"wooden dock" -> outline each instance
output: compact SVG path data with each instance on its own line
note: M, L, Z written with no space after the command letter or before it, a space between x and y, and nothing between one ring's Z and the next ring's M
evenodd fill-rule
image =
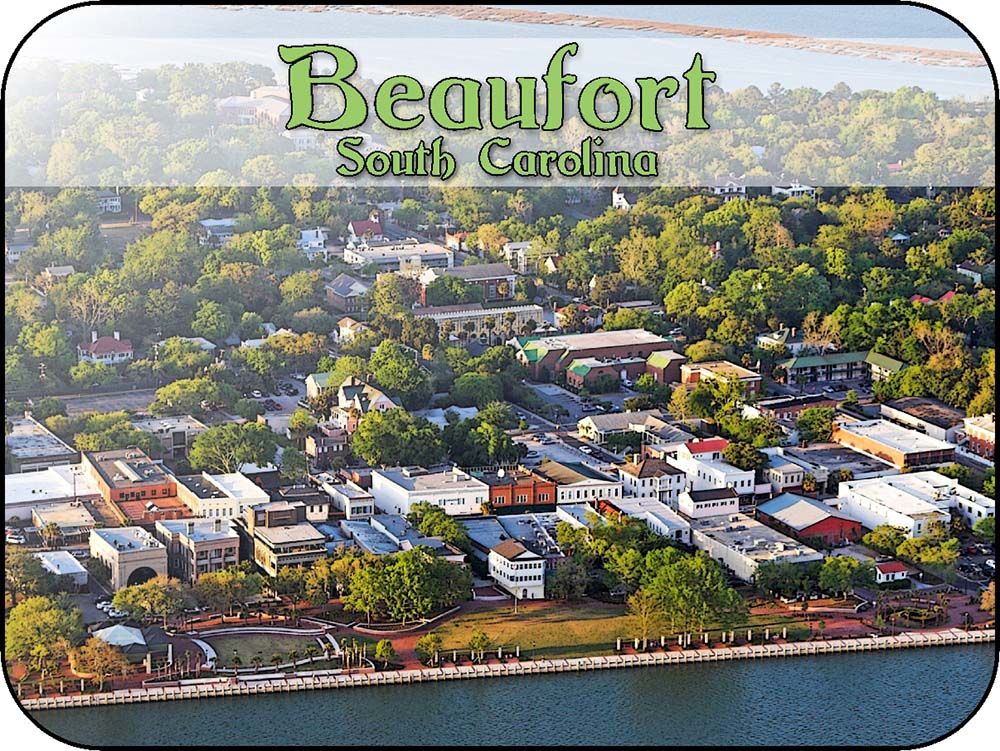
M110 692L64 696L52 696L21 700L22 707L30 711L218 697L247 696L319 689L330 689L556 673L739 660L821 655L938 646L950 646L991 643L995 641L995 630L966 631L954 629L937 632L907 632L900 635L713 648L705 647L689 650L574 658L528 660L508 663L471 665L378 672L346 673L339 671L318 671L288 676L247 674L238 678L210 678L181 681L171 685L117 690Z

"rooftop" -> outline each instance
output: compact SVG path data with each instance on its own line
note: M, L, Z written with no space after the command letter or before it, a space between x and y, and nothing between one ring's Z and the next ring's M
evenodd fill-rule
M341 273L326 285L326 289L345 298L359 296L366 294L372 286L346 273Z
M410 492L429 491L443 491L455 489L487 488L487 484L456 467L448 468L439 467L426 469L419 467L380 468L373 472Z
M648 418L655 418L661 420L665 420L667 416L662 410L654 409L629 412L621 412L589 415L581 419L579 423L587 423L593 426L598 432L621 431L629 430L634 425L642 426Z
M180 416L152 417L132 420L132 426L139 430L156 434L180 431L190 432L207 430L207 426L192 416L188 415Z
M156 522L156 527L165 531L172 535L176 535L182 539L187 539L195 543L216 541L230 539L238 539L238 533L232 528L230 520L200 519L196 520L162 520ZM220 528L216 530L216 521L221 521Z
M458 266L445 270L434 270L435 275L446 275L469 281L475 281L516 276L516 272L506 263L486 263L484 264L475 264L464 266Z
M58 576L69 575L88 574L87 569L72 555L68 551L57 550L55 551L47 551L37 552L33 555L41 560L43 567L50 572Z
M966 428L973 427L986 432L995 433L995 413L971 417L967 417L965 421Z
M580 462L561 462L550 459L546 459L534 469L538 474L560 485L565 485L592 480L614 483L615 479L600 471Z
M376 556L389 555L398 552L399 548L391 538L381 531L372 527L366 520L344 520L340 522L341 528L356 544L366 551Z
M199 498L204 499L219 498L250 499L267 498L266 493L257 485L244 475L240 473L213 474L203 473L193 475L177 476L176 480Z
M445 247L432 243L400 243L398 244L355 248L351 251L369 261L404 259L412 257L453 256L453 252Z
M487 306L481 303L467 303L453 305L424 307L415 309L412 314L418 318L434 317L443 318L455 318L466 317L470 315L502 315L509 312L517 313L524 312L540 315L544 312L540 305L533 304L522 304L498 306Z
M91 531L91 537L97 537L119 550L150 548L166 549L164 545L157 540L148 532L142 528L134 527L106 528L99 528Z
M42 471L10 474L5 476L4 487L4 504L8 506L24 503L41 503L49 501L67 500L75 497L100 496L100 490L93 478L80 464L50 467Z
M124 489L162 484L172 479L161 466L155 463L140 449L134 447L122 449L105 451L85 452L84 456L87 462L97 471L108 486L117 489Z
M726 378L749 379L760 379L760 374L742 366L725 360L719 360L694 363L688 362L681 367L691 371L706 371L716 376Z
M557 335L531 339L519 340L522 349L526 351L546 352L551 351L582 351L591 349L658 344L663 344L665 349L670 349L670 342L666 339L643 329L623 329L625 330L607 331L601 330L589 333Z
M21 460L48 457L70 456L75 457L78 453L39 422L29 417L11 417L9 421L11 429L5 438L6 448L14 457Z
M823 556L813 549L743 514L738 513L691 520L692 531L708 537L758 563L771 561L780 562L785 561L794 562L798 559L804 561L821 560Z
M492 552L496 553L507 560L516 560L524 557L533 558L538 558L537 554L534 554L518 541L512 540L505 540L492 548Z
M846 514L842 514L837 509L818 500L791 493L783 493L766 502L757 506L757 511L771 517L793 529L800 531L832 517L843 519L851 519Z
M919 397L904 397L884 403L886 406L943 429L949 429L962 424L965 417L964 411L949 406L935 399Z
M325 535L315 528L311 523L303 521L295 524L269 527L254 526L254 535L273 545L279 545L301 543L322 543L326 541Z
M629 462L619 467L620 471L641 479L642 478L660 477L664 475L681 475L685 474L682 470L661 459L651 458L647 458L637 463Z
M849 470L855 477L863 474L895 472L894 468L887 463L836 443L817 443L804 447L785 447L782 451L785 458L809 470L820 468L831 472L837 470Z
M95 524L95 519L83 504L79 502L66 502L39 509L34 509L34 516L36 520L36 525L43 528L49 524L55 524L61 529L84 528L92 528Z
M838 424L834 434L840 431L877 442L890 449L906 453L945 451L951 450L955 447L948 442L933 438L923 433L899 426L886 420L870 420L854 422L843 422Z
M995 509L995 500L962 485L958 481L934 471L923 471L863 480L854 480L841 483L841 496L851 492L905 514L927 513L931 510L947 509L959 500L974 503L985 509Z

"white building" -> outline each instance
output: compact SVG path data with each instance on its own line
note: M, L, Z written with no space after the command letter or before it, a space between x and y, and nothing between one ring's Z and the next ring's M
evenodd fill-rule
M489 499L489 485L456 467L448 468L397 467L377 469L372 472L372 493L377 508L381 513L407 515L415 503L424 502L440 507L449 515L481 514L484 505Z
M679 510L690 519L698 519L738 513L739 509L739 497L733 488L720 488L707 490L684 490L679 497Z
M771 186L771 196L791 197L795 198L800 197L816 198L816 189L811 186L801 184L794 181L787 185Z
M122 200L118 191L102 190L97 192L96 201L97 208L99 213L121 213L122 209Z
M221 245L230 239L235 232L236 221L232 218L225 218L223 219L207 219L199 221L201 228L198 239L200 245L212 245L216 246Z
M231 519L242 516L246 508L260 504L267 503L270 499L266 491L241 473L211 474L204 472L196 475L177 476L177 497L198 517Z
M349 245L344 250L344 262L364 266L372 263L381 271L398 271L409 270L418 271L427 267L440 268L452 268L454 264L454 252L444 247L433 243L409 242L381 245L367 244L356 247Z
M328 229L321 227L317 227L313 229L300 230L300 237L296 244L297 248L302 251L309 261L321 258L325 261L329 260L329 253L328 244L329 238Z
M735 576L744 581L753 582L759 565L766 562L800 564L823 560L823 554L743 514L735 513L707 517L692 520L692 543L732 571Z
M623 485L623 491L626 498L632 497L640 499L660 501L675 510L678 506L678 496L685 486L687 478L683 470L662 459L646 458L637 463L629 462L616 468Z
M582 463L560 462L553 460L545 460L534 469L535 473L557 484L557 504L570 503L577 503L596 500L607 500L617 503L623 497L623 484L621 480Z
M186 457L196 437L208 429L206 425L190 415L181 416L153 417L131 421L132 426L136 429L150 434L160 442L160 455L164 458L170 459Z
M731 488L739 495L752 495L755 491L755 473L751 470L742 470L721 460L697 458L687 450L681 449L671 463L685 473L688 488L695 491Z
M350 481L342 483L335 482L329 475L320 475L321 488L331 498L331 504L336 511L343 514L347 520L363 519L369 519L376 512L374 496L365 489Z
M166 547L148 532L140 527L121 527L96 529L92 530L90 536L90 555L101 562L110 572L109 581L113 591L123 587L144 582L156 576L166 576L168 569L168 559Z
M490 577L502 588L513 595L517 599L544 599L545 561L541 556L531 551L518 541L507 539L491 548L488 557L488 568Z
M89 578L88 570L72 555L68 552L63 550L37 552L34 554L40 561L45 570L59 577L67 577L73 587L82 589L87 586Z
M101 491L91 474L78 464L47 467L43 470L4 475L4 518L6 523L15 520L27 521L31 519L34 510L42 510L71 502L84 500L94 501L100 498Z
M640 498L626 497L615 504L625 515L645 523L648 528L656 534L682 544L691 545L691 524L673 508L660 500L649 498Z
M120 338L120 333L116 330L112 336L98 337L96 330L91 335L91 342L77 346L79 360L111 366L122 364L131 361L134 356L134 349L130 340Z
M724 203L734 200L741 199L745 199L747 195L747 186L730 180L724 184L711 186L710 190L713 195L721 197Z
M838 502L841 510L859 520L865 527L873 528L881 524L887 524L904 529L908 537L920 537L927 532L928 525L934 522L949 523L952 511L959 514L971 525L980 519L994 515L994 500L960 485L957 481L933 471L925 471L880 478L842 482L839 487Z
M907 567L900 561L893 560L875 564L875 575L876 583L880 585L907 579L909 575Z

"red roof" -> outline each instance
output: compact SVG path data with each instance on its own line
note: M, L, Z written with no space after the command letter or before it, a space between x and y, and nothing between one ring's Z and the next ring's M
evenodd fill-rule
M889 562L878 563L876 566L880 573L886 574L903 573L907 571L906 565L898 561L887 561Z
M955 297L956 293L952 290L945 293L945 294L938 298L937 303L944 303L949 301Z
M103 355L108 354L132 352L133 348L130 340L126 339L119 340L111 336L102 336L94 342L81 346L81 350L92 355Z
M349 227L354 234L359 237L363 236L369 232L374 235L382 235L382 228L380 222L369 220L355 220L350 222Z
M697 439L689 441L685 444L686 448L693 454L716 452L722 452L729 444L729 440L720 437L705 439Z
M919 302L925 304L930 304L934 302L931 298L919 294L915 294L909 298L911 302Z

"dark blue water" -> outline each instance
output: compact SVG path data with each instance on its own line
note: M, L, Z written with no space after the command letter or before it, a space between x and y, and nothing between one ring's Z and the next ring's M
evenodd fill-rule
M39 712L34 716L51 732L84 745L283 744L354 745L418 744L423 745L678 744L709 745L866 745L917 746L947 734L973 712L990 683L996 653L990 645L683 666L374 688L305 692L295 694Z

